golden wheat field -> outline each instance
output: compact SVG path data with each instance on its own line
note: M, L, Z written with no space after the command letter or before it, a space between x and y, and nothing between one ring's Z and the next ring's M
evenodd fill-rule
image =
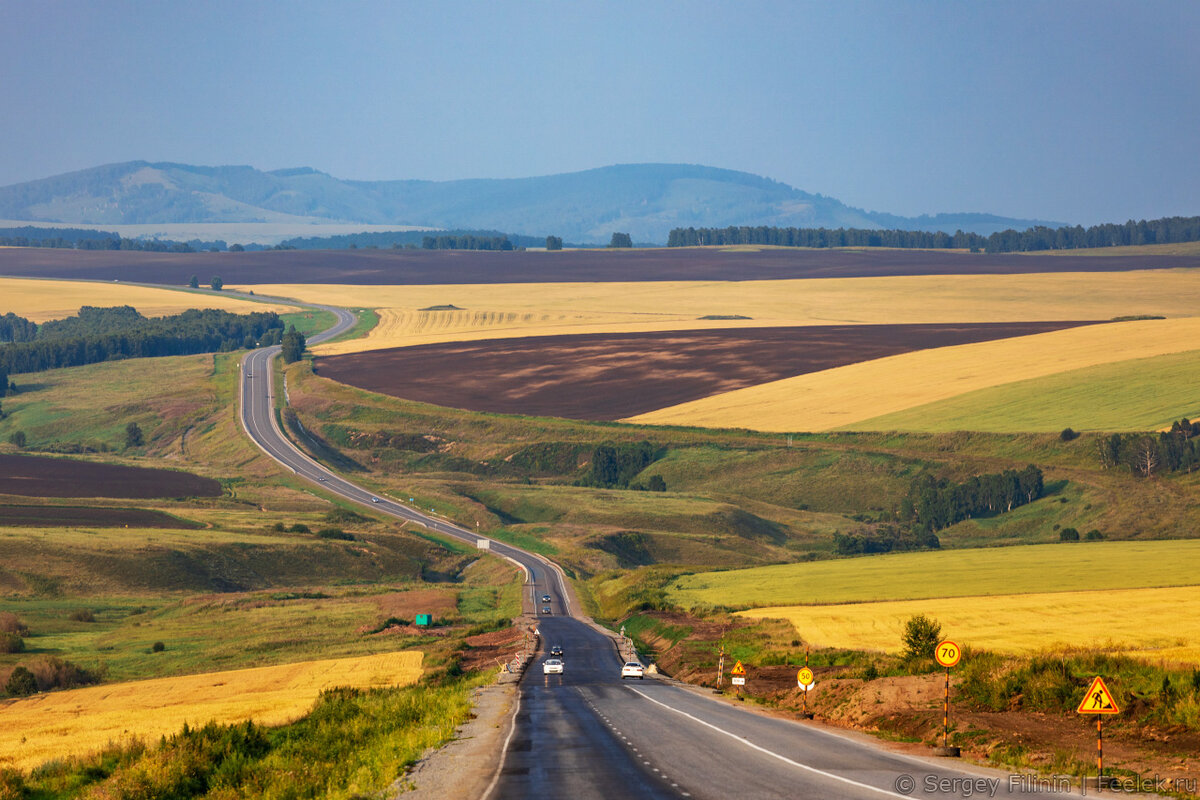
M73 316L85 305L104 307L130 305L147 317L171 315L193 308L210 308L240 313L271 311L283 312L294 311L295 307L254 302L212 294L203 294L119 283L11 278L0 278L0 314L11 312L37 323Z
M751 429L770 432L817 431L854 427L854 423L985 388L1106 363L1184 352L1195 349L1200 337L1200 317L1101 324L1028 336L913 352L802 375L742 389L639 415L626 421L641 423Z
M421 677L421 652L397 652L366 657L318 661L132 682L48 693L0 703L0 767L29 769L55 758L86 753L132 737L152 739L177 731L186 723L194 725L213 720L224 724L251 719L264 725L281 724L305 715L322 690L336 686L367 687L409 685Z
M1177 317L1197 314L1193 298L1200 289L1200 270L1133 272L936 276L760 281L730 281L384 286L320 285L260 285L244 287L260 294L380 310L381 323L365 338L318 346L314 351L324 355L426 343L540 335L798 325L1059 320L1103 320L1118 316L1149 314ZM709 315L751 317L747 320L701 320ZM447 305L461 310L420 310Z
M833 605L813 605L761 608L739 613L750 618L787 618L805 641L817 646L896 652L902 650L901 633L906 620L916 614L925 614L941 622L943 635L966 647L1009 653L1030 653L1048 649L1095 648L1127 653L1147 660L1200 665L1200 618L1194 612L1200 601L1200 586L1183 587L1065 592L995 596L962 597Z

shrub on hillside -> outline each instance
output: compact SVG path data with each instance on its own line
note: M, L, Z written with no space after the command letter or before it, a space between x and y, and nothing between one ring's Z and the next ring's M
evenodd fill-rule
M309 533L311 532L310 528L306 525L302 523L294 523L288 530L294 533Z
M0 612L0 631L5 632L12 633L23 636L29 634L29 629L14 613L8 612Z
M320 538L327 539L349 541L354 541L355 537L351 534L344 531L338 528L326 528L318 531L316 535Z
M905 624L902 639L905 656L912 659L932 658L941 635L941 624L935 620L922 614L911 617Z
M1088 541L1097 541L1102 540L1105 538L1101 531L1097 529L1093 529L1086 532L1085 539Z
M99 676L72 663L55 657L42 656L29 663L27 667L35 678L39 689L43 691L59 688L74 688L91 684L98 682Z
M0 653L5 654L19 653L24 651L25 647L24 639L18 634L6 631L0 631Z
M1061 431L1060 436L1061 441L1066 442L1071 441L1079 437L1080 434L1069 427L1067 427Z
M1080 541L1080 536L1078 530L1072 527L1068 527L1060 530L1059 534L1061 542L1076 542Z
M78 609L71 612L68 619L78 622L91 623L96 621L94 614L90 609Z
M18 666L11 673L5 685L5 691L9 696L22 697L34 694L38 691L38 684L33 674L26 667Z
M337 524L352 524L365 523L370 521L368 518L350 509L336 508L325 514L324 518L326 522Z

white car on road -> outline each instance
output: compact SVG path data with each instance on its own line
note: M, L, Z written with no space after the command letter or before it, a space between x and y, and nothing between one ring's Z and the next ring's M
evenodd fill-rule
M622 679L635 677L639 679L644 679L644 667L640 662L634 661L627 661L623 666L621 670L621 677Z
M544 674L564 674L564 663L561 659L551 658L545 661L543 665L543 670Z

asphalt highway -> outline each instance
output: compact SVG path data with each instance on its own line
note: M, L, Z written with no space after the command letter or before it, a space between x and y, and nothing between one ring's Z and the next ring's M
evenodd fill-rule
M280 432L273 409L272 362L280 347L252 350L242 361L240 418L247 433L270 457L328 492L440 534L478 546L483 540L491 551L519 565L526 573L525 608L540 616L542 651L522 680L515 723L498 771L483 800L537 798L651 798L869 800L884 798L1047 798L1048 792L1021 777L947 761L898 754L865 737L760 714L653 676L622 681L619 675L621 663L612 639L592 626L572 603L559 568L540 556L486 537L351 483L302 453ZM564 648L565 673L544 676L541 665L550 646ZM308 340L316 344L353 326L354 316L342 309L327 307L338 316L338 325ZM1080 796L1061 789L1048 794Z

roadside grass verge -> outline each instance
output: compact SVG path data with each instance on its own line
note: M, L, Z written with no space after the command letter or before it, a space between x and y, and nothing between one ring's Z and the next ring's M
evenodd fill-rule
M307 337L332 327L337 321L336 315L328 311L317 309L303 309L290 311L279 315L285 330L292 325L301 333Z
M174 733L186 724L195 725L210 721L222 725L251 720L260 725L281 725L303 716L322 692L338 687L361 689L414 684L423 674L420 651L388 652L379 655L291 663L282 665L225 671L216 671L53 692L12 700L0 708L0 753L9 754L9 764L27 770L52 760L100 750L108 743L134 736L148 742Z
M214 798L236 796L349 798L380 794L428 749L446 742L471 711L470 692L487 678L479 675L432 686L379 689L336 688L324 691L305 718L274 729L246 723L223 725L213 723L184 728L155 745L138 742L114 746L94 756L61 760L41 767L28 776L7 771L3 776L5 790L14 797L70 798L99 793L107 797L132 800L137 797Z
M363 308L355 310L356 321L353 327L345 332L321 344L325 345L366 337L380 324L380 315L374 308ZM326 327L330 327L333 323L332 319Z

